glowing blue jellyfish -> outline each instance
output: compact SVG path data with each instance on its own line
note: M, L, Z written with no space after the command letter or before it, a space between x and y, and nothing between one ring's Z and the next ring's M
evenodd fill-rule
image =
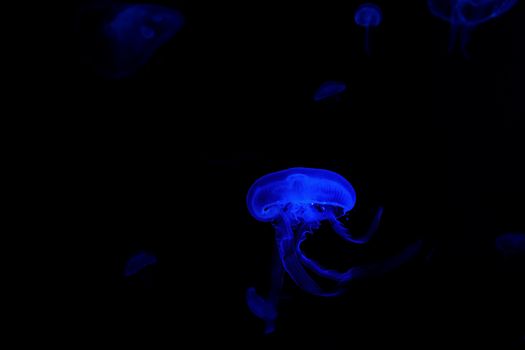
M398 256L392 257L383 262L351 268L345 272L326 269L305 255L301 249L301 244L320 227L321 221L328 221L334 232L347 242L362 244L367 242L378 228L383 210L379 209L367 233L359 237L354 236L338 219L344 216L355 206L356 194L351 184L339 174L328 170L308 168L291 168L263 176L252 185L247 194L247 207L252 216L259 221L271 222L275 227L276 257L272 272L272 283L268 297L264 298L258 295L254 288L249 288L246 295L248 306L253 314L266 322L266 333L272 332L275 327L279 294L284 277L283 269L300 288L311 294L319 296L336 296L344 292L344 284L354 279L384 272L402 264L420 248L416 245L411 246ZM337 283L336 287L331 290L324 290L306 269L317 275Z
M166 43L182 28L184 21L182 14L175 10L160 5L146 4L123 4L108 6L102 10L96 9L103 14L98 15L100 19L95 24L88 28L82 28L82 32L88 32L88 38L84 55L88 56L98 74L108 78L117 79L132 75L148 62L157 50ZM83 15L88 18L88 13Z
M153 254L146 252L142 251L134 255L128 260L124 269L124 276L128 277L136 274L148 266L153 265L157 263L157 258Z
M508 258L525 257L525 233L517 232L511 232L500 235L496 238L495 244L497 250L503 257Z
M313 98L315 102L318 102L329 98L333 98L339 100L340 96L347 88L345 82L333 81L327 81L323 83L319 87L314 94Z
M458 35L461 49L464 55L468 57L466 47L470 37L470 31L478 25L497 17L508 11L516 4L517 0L427 0L430 12L435 16L450 23L451 29L449 44L449 51L453 51Z
M354 19L356 24L360 26L365 27L365 52L370 55L369 34L370 28L379 26L382 20L382 12L378 5L367 3L359 6L355 13Z

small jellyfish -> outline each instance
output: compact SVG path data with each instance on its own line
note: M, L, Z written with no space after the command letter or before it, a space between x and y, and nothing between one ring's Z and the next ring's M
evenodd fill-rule
M335 81L327 81L322 83L319 87L314 94L313 98L315 102L326 100L332 98L338 101L341 95L347 88L345 82Z
M470 32L477 26L485 22L495 18L503 14L509 10L516 4L517 0L427 0L429 10L433 15L442 20L449 22L451 26L449 45L449 53L455 47L457 38L459 37L459 43L464 56L468 58L468 55L466 47L470 38Z
M521 257L525 257L525 233L519 232L511 232L502 234L496 237L495 243L496 249L503 257L511 259Z
M83 58L89 62L98 74L106 78L117 79L131 76L147 63L159 48L165 44L182 28L184 21L182 14L175 10L160 5L146 4L123 4L108 6L102 9L96 8L97 14L89 25L85 24L80 30L84 37ZM83 17L89 17L89 10L84 10Z
M379 209L370 227L364 235L358 236L351 234L339 219L351 211L355 204L356 194L351 184L342 176L329 170L309 168L292 168L272 173L259 178L250 188L246 199L249 212L256 219L263 222L271 222L275 229L275 251L270 290L268 296L264 298L257 294L254 288L249 288L246 293L247 305L254 315L265 321L267 334L273 332L278 314L277 310L279 295L285 272L302 290L317 296L337 296L345 291L344 285L351 280L381 274L402 264L415 255L419 248L419 243L411 245L400 254L382 261L363 266L352 267L344 272L327 269L305 255L301 248L302 243L320 227L322 221L328 222L335 233L348 242L360 244L366 243L378 229L383 210ZM320 277L336 282L334 289L326 290L311 276L310 272Z
M137 253L130 258L127 262L124 269L123 273L125 277L129 277L135 275L148 266L153 265L157 263L157 258L153 254L146 252L142 251Z
M366 3L359 6L355 13L354 19L356 24L365 28L365 50L366 54L370 55L369 32L371 27L375 27L379 26L382 20L382 12L379 6L370 3Z

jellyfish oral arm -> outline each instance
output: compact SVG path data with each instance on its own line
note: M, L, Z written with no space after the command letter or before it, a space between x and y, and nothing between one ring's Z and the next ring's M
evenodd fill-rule
M306 235L302 234L301 239L298 240L297 247L297 251L302 263L307 267L320 276L337 282L341 285L355 279L377 276L399 267L414 257L419 252L421 245L421 241L418 241L406 247L403 251L380 262L368 264L366 265L353 267L344 272L340 272L333 270L325 269L316 262L304 255L300 247L301 243L306 239Z
M359 272L361 276L372 277L381 275L390 271L398 268L413 259L421 250L422 242L418 240L404 248L401 252L395 255L391 256L385 260L375 263L373 263L359 267Z
M340 223L335 216L329 217L329 221L334 231L342 238L346 241L358 244L363 244L368 242L378 229L379 225L383 213L383 209L384 208L380 207L373 220L366 234L361 237L357 238L353 237L349 230Z
M251 312L256 316L261 319L268 321L274 321L277 317L277 312L275 306L267 300L257 294L255 288L251 287L246 290L246 298L248 306Z
M278 314L277 309L277 303L270 299L267 300L263 298L256 293L255 288L247 288L246 294L246 298L247 304L251 312L257 317L265 321L265 329L264 333L267 334L272 333L275 329L275 322L277 318Z
M289 220L286 216L282 216L282 220L276 224L276 240L279 250L279 252L284 268L295 283L301 288L307 292L319 296L327 296L327 297L339 295L342 293L337 291L331 292L325 292L309 275L302 265L298 256L294 242L294 235Z
M256 293L255 288L248 288L246 294L246 301L251 312L257 317L265 321L265 335L275 331L275 324L278 314L279 295L282 288L284 273L277 247L275 247L273 257L270 289L266 300Z
M305 256L301 249L301 245L304 240L306 240L306 230L301 235L300 239L298 240L296 249L300 259L303 264L304 265L311 270L321 277L336 281L340 283L344 283L349 281L356 277L359 273L358 268L351 268L347 271L343 273L333 270L326 269L321 266L317 263L309 258Z

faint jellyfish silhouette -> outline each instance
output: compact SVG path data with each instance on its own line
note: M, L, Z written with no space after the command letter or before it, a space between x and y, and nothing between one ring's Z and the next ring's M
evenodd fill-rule
M292 168L262 176L249 189L246 200L249 212L256 219L263 222L271 222L275 229L275 251L270 290L267 298L260 297L252 287L248 289L246 295L248 307L254 315L265 321L265 333L273 333L278 313L277 308L285 271L300 288L311 294L319 296L337 296L345 291L344 285L351 280L384 273L399 266L413 257L420 247L420 242L412 245L396 256L391 257L381 262L351 268L345 272L326 269L305 255L301 249L301 244L320 227L322 221L328 221L335 233L348 242L360 244L366 243L378 229L383 210L380 208L367 232L359 238L352 234L338 219L346 215L355 205L356 195L352 185L342 176L334 172L322 169L306 168ZM324 290L306 269L317 275L337 283L336 287L331 290Z
M359 6L355 13L354 19L356 24L365 28L365 39L364 46L366 54L370 55L369 33L371 27L375 27L379 26L382 20L382 12L379 6L371 3L366 3Z
M148 62L159 48L164 45L182 28L184 21L182 14L176 10L159 5L147 4L118 4L95 9L99 13L91 20L95 22L80 28L80 32L84 35L83 59L88 60L98 74L106 78L117 79L128 77L135 73ZM86 18L89 14L89 8L82 13Z
M468 57L468 52L466 47L470 39L470 32L477 26L483 23L499 16L506 12L516 4L517 0L427 0L429 10L433 15L442 20L449 22L451 27L448 52L453 51L459 36L459 44L464 57Z
M500 235L496 237L495 242L496 249L498 253L502 256L507 259L512 259L521 257L525 257L525 233L519 232L508 232Z
M129 277L137 274L143 270L147 267L151 265L155 265L157 262L157 258L153 254L146 252L142 251L133 255L127 262L124 268L124 272L123 273L125 277Z
M313 96L314 101L317 102L324 101L328 99L334 99L335 101L339 101L342 93L347 89L345 82L335 81L327 81L322 83L319 87L315 92Z

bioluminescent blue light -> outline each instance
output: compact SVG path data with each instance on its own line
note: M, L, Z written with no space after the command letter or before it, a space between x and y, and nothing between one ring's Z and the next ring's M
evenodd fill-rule
M365 28L365 51L368 55L370 53L369 36L369 32L370 28L379 26L382 20L382 12L379 6L370 3L366 3L359 6L354 15L354 20L356 24Z
M316 91L313 97L314 101L318 102L325 99L333 97L337 99L347 88L345 82L333 81L327 81L322 83Z
M272 222L276 232L275 238L276 256L272 272L272 285L267 299L260 297L253 288L248 289L246 296L248 305L252 313L266 322L266 333L274 331L277 314L278 297L283 279L283 269L300 288L311 294L319 296L337 296L344 292L344 284L354 279L385 272L400 265L414 254L419 248L418 244L410 247L399 255L382 262L351 268L345 272L341 272L325 269L316 262L305 256L301 249L301 244L320 227L322 221L328 221L334 232L347 242L362 244L367 242L377 230L383 211L381 207L367 233L359 237L355 236L338 220L352 210L356 202L356 193L351 184L342 176L329 170L309 168L292 168L262 176L249 189L246 200L249 212L256 219L263 222ZM332 290L324 290L307 270L324 278L336 281L338 286Z
M523 256L521 257L525 257L525 233L521 232L508 232L500 235L496 237L495 243L497 251L503 256L509 258Z
M432 14L442 20L449 22L451 26L451 30L449 44L449 52L453 49L456 43L457 37L459 36L460 46L464 55L467 56L466 46L469 40L471 30L483 23L499 16L511 9L517 2L517 0L427 0L429 9Z
M87 31L91 34L83 34L89 38L84 55L88 56L97 73L104 77L114 79L124 78L134 74L149 61L158 49L165 44L182 28L184 21L182 14L176 10L164 6L151 4L117 4L98 11L103 13L98 21L88 29L83 28L83 32Z
M124 276L128 277L136 274L148 266L153 265L157 263L157 258L153 254L145 252L139 252L131 257L127 262L124 269Z

